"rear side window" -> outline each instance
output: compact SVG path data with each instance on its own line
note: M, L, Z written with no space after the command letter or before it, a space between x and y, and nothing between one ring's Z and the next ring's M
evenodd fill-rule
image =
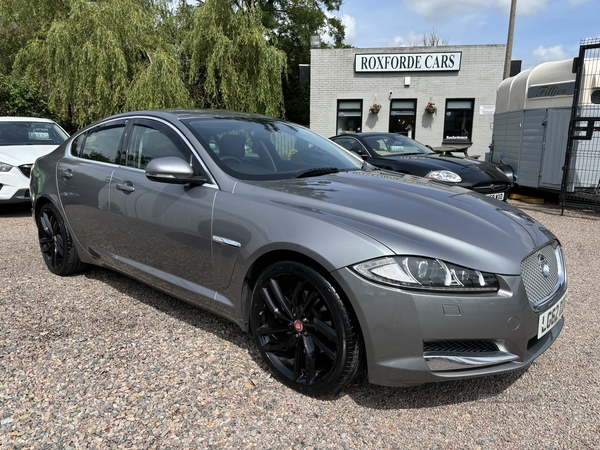
M101 127L90 131L86 136L80 156L81 158L110 163L119 163L120 159L119 148L122 134L125 128L125 124L117 124L119 125Z

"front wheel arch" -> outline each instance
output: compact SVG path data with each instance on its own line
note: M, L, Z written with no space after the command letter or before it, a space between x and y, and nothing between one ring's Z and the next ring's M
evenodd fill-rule
M292 261L304 264L317 272L325 278L334 288L339 294L344 302L351 310L354 317L356 316L352 305L340 286L325 267L318 262L306 255L292 250L276 250L264 254L254 261L246 274L243 286L243 316L246 330L249 330L249 322L251 294L255 284L261 273L269 266L274 263L282 261ZM357 325L359 320L356 320Z
M320 395L338 391L354 379L365 367L365 348L359 323L351 306L340 289L335 287L324 274L303 262L278 259L262 269L250 290L250 331L261 356L273 375L283 383L296 390L311 395Z

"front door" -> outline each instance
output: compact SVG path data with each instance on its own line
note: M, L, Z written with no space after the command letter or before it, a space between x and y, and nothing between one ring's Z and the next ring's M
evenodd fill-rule
M126 165L115 170L110 187L110 207L113 228L116 232L115 249L122 270L138 278L163 286L163 290L211 309L220 309L215 303L216 284L211 251L212 237L211 233L212 207L217 192L216 185L209 183L202 186L170 184L151 181L145 176L145 168L149 161L155 158L171 156L179 157L187 162L191 161L197 175L207 176L203 168L188 146L173 128L157 121L146 119L135 119L129 136Z

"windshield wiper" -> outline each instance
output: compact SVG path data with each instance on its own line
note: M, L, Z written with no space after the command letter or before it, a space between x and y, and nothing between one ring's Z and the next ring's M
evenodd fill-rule
M294 178L300 178L317 176L334 173L340 172L340 169L336 167L323 167L317 168L306 169L298 172L293 175Z

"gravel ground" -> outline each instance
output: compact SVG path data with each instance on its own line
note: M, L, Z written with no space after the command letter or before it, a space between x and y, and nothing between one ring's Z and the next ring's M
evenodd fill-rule
M194 308L118 274L100 268L67 278L53 276L45 267L38 248L34 223L27 208L0 208L0 449L109 448L329 448L352 449L407 448L538 448L551 449L600 448L599 303L596 290L600 283L597 258L600 253L600 213L570 210L562 217L556 205L516 204L551 229L563 242L569 271L570 293L565 315L566 325L557 342L526 371L472 380L425 385L414 388L387 388L370 385L364 376L337 395L318 399L301 395L270 378L249 336L223 319Z

